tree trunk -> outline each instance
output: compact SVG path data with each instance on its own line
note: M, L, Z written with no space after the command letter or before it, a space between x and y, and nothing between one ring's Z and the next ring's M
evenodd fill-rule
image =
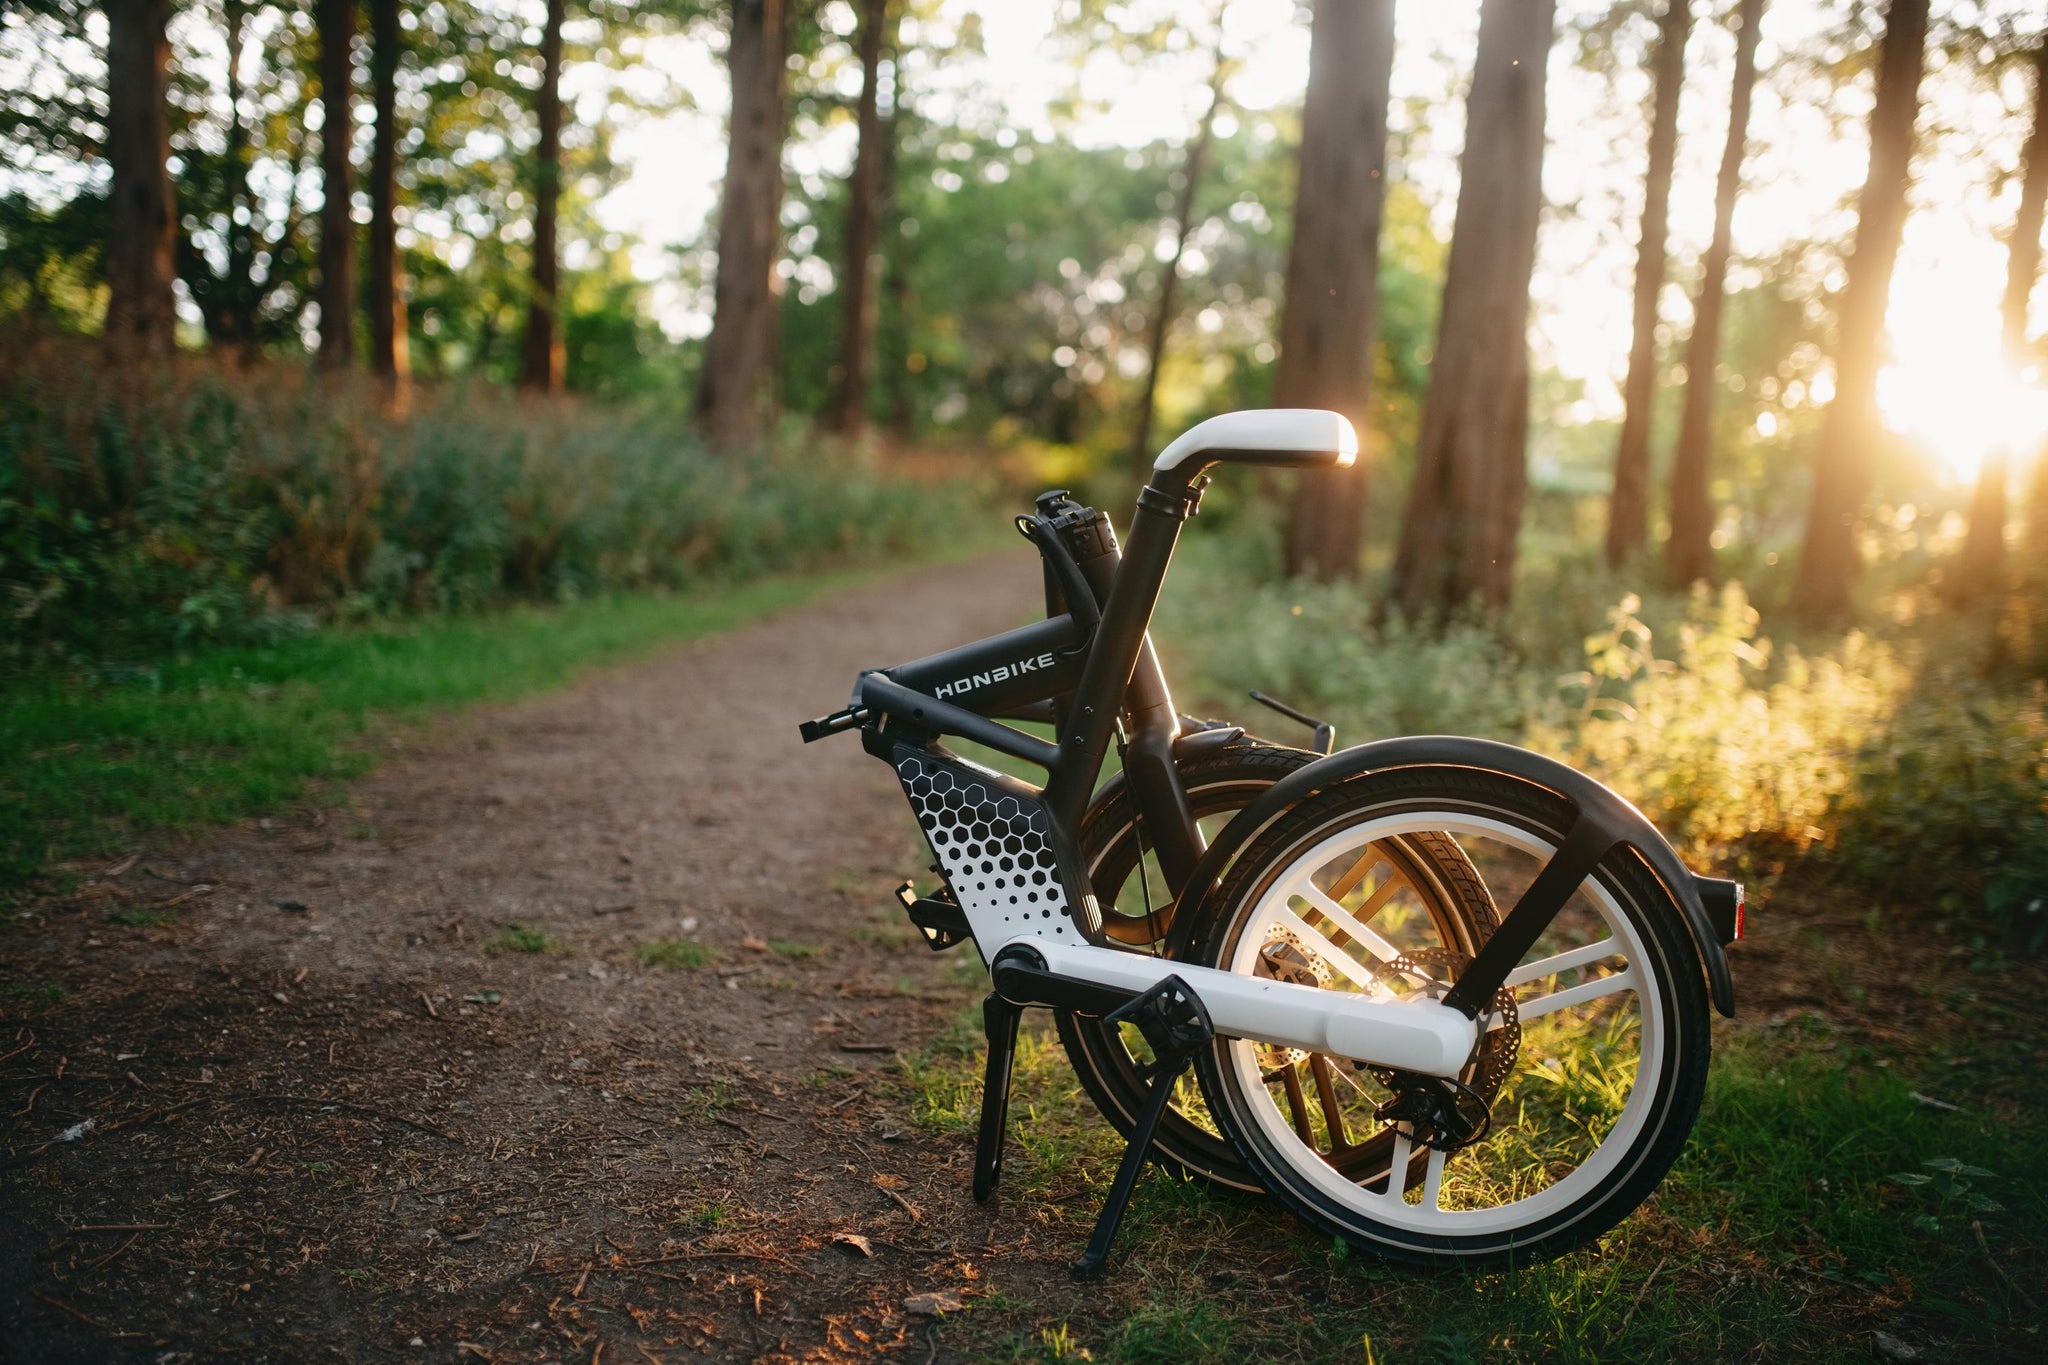
M859 43L863 81L857 116L859 146L849 182L845 222L846 252L842 269L840 360L826 414L827 427L844 435L857 435L866 424L875 309L874 258L882 192L883 143L894 124L885 125L879 115L878 85L889 20L889 0L864 0Z
M779 289L773 272L779 251L787 35L783 0L734 0L729 58L732 86L728 162L719 217L717 273L714 288L714 319L699 384L697 420L714 443L724 446L750 445L762 436L775 354Z
M883 425L892 437L903 441L911 435L912 409L909 362L912 347L914 296L909 270L908 248L901 232L900 191L897 162L900 142L909 113L899 64L880 168L882 216L890 226L881 286L884 317L891 320L894 326L878 326L877 347L883 405Z
M320 46L319 71L323 119L321 139L322 202L319 245L320 363L329 368L347 367L354 357L353 312L356 300L354 234L352 216L353 176L351 157L353 134L353 93L352 48L355 21L354 0L317 0L316 17Z
M1173 218L1173 243L1170 258L1165 262L1159 293L1148 329L1146 374L1137 411L1137 424L1132 443L1132 457L1141 480L1147 476L1154 453L1151 448L1157 385L1166 339L1174 318L1180 273L1194 205L1213 142L1214 120L1221 102L1224 72L1220 26L1213 58L1208 102L1184 157Z
M402 51L398 0L371 0L372 49L371 68L376 122L371 165L370 281L369 300L373 367L377 375L394 385L394 398L402 407L404 390L410 378L408 321L402 294L402 273L395 236L397 146L396 77Z
M564 348L558 319L559 277L557 230L560 181L562 31L566 0L548 0L541 50L542 74L536 102L539 135L535 163L533 250L527 314L522 346L519 387L543 393L559 392L564 372Z
M1555 0L1484 0L1439 332L1424 409L1417 461L1395 564L1393 601L1412 618L1439 620L1476 598L1488 609L1501 609L1510 601L1518 530L1526 494L1526 444L1529 392L1528 295L1541 207L1546 65L1553 29Z
M1713 576L1712 528L1714 519L1710 491L1713 405L1720 330L1731 245L1732 216L1740 192L1756 66L1756 54L1764 0L1742 0L1736 17L1737 49L1728 128L1717 180L1714 227L1694 308L1694 321L1686 352L1687 380L1669 490L1671 528L1666 547L1667 570L1672 581L1681 585Z
M2003 346L2010 377L2016 379L2027 349L2028 306L2040 268L2044 204L2048 199L2048 40L2035 51L2036 87L2032 128L2022 155L2022 191L2008 252L2008 273L2002 302ZM1955 596L1966 599L2003 588L2006 574L2005 532L2011 451L1996 447L1986 454L1974 492L1966 541L1956 573ZM2041 491L2038 469L2036 492Z
M1643 211L1636 264L1632 345L1624 388L1624 417L1617 446L1605 552L1608 565L1617 567L1641 553L1647 539L1651 417L1656 395L1658 308L1666 273L1668 211L1675 158L1679 104L1684 82L1684 53L1691 25L1690 0L1666 0L1653 62L1654 93Z
M1387 114L1395 39L1394 0L1315 0L1310 62L1273 401L1276 406L1330 408L1365 427L1377 323L1377 273L1384 186ZM1349 471L1304 471L1298 476L1284 540L1285 571L1329 581L1358 573L1367 495L1368 463L1361 457Z
M174 346L176 317L173 286L176 242L175 196L168 170L168 0L106 0L108 26L107 71L108 108L106 153L112 174L106 255L110 295L104 335L110 353L120 359L166 352Z
M1881 361L1890 286L1903 231L1930 0L1892 0L1888 7L1872 116L1869 172L1860 198L1858 223L1838 317L1834 397L1823 419L1816 459L1814 484L1795 592L1796 607L1812 618L1832 617L1845 611L1859 566L1856 532L1870 484L1872 453L1883 437L1874 394Z

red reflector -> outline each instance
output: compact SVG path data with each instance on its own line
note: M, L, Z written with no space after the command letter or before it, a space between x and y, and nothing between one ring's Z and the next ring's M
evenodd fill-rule
M1738 883L1736 909L1734 927L1734 939L1740 941L1745 935L1746 895Z

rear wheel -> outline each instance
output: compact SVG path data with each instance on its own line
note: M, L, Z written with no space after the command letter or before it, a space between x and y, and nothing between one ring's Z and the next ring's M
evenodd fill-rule
M1678 905L1633 851L1613 851L1578 887L1498 995L1456 1101L1472 1118L1464 1132L1383 1121L1374 1113L1402 1079L1358 1063L1221 1037L1197 1059L1202 1088L1216 1119L1269 1191L1305 1221L1362 1249L1408 1261L1467 1265L1555 1256L1611 1228L1653 1190L1681 1149L1698 1110L1709 1058L1709 1014L1699 961ZM1356 874L1382 848L1412 839L1453 847L1489 902L1513 905L1562 843L1575 814L1557 794L1500 774L1465 768L1410 768L1366 775L1309 799L1267 828L1236 861L1190 956L1205 966L1388 999L1441 995L1474 949L1445 950L1419 916L1394 913L1400 898L1381 899L1377 873Z
M1375 850L1375 865L1362 871L1393 914L1416 917L1422 940L1439 949L1470 954L1498 922L1492 904L1455 844L1424 833L1384 841ZM1143 950L1157 947L1172 924L1173 900L1154 855L1142 840L1128 789L1120 785L1090 810L1081 830L1082 851L1110 940ZM1128 1137L1149 1090L1150 1049L1135 1027L1113 1028L1099 1019L1058 1012L1054 1017L1060 1038L1085 1092L1119 1132ZM1194 813L1209 838L1274 782L1317 758L1313 753L1245 740L1191 759L1180 770ZM1221 1186L1257 1193L1263 1186L1215 1121L1193 1075L1184 1076L1159 1127L1152 1156L1162 1164ZM1305 955L1291 964L1283 951L1281 970L1315 972Z

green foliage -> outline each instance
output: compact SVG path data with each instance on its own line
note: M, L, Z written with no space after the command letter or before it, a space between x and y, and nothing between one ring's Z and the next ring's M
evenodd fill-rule
M1973 627L1932 614L1883 636L1854 629L1779 648L1760 633L1761 619L1740 584L1648 603L1632 592L1601 612L1591 594L1614 580L1558 563L1559 590L1524 592L1529 604L1507 623L1458 622L1432 633L1383 616L1370 585L1273 582L1256 534L1233 546L1196 543L1170 589L1160 631L1172 663L1194 675L1183 689L1241 717L1244 691L1255 686L1336 723L1342 744L1407 733L1465 733L1509 739L1551 753L1607 782L1642 807L1668 836L1706 861L1751 864L1804 852L1856 884L1971 922L2008 949L2048 948L2048 688L2003 685L1974 662L1985 650ZM1577 637L1576 667L1561 667L1560 643ZM1261 728L1286 737L1290 722L1261 720Z
M242 377L193 364L143 376L107 372L78 344L17 348L0 383L0 595L13 622L0 664L44 658L148 658L170 647L279 640L318 619L372 619L529 601L558 602L618 590L674 589L913 545L973 490L956 478L943 488L913 485L860 456L785 446L744 456L714 454L695 441L674 409L653 401L601 406L520 399L473 387L425 393L409 419L381 416L373 386L319 383L298 366L272 366Z

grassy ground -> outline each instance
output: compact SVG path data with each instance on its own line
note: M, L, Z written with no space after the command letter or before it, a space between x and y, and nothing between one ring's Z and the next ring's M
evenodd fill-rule
M1149 1171L1123 1234L1116 1271L1100 1292L1022 1302L991 1292L946 1326L945 1342L980 1360L1035 1361L1427 1360L2040 1359L2044 1252L2038 1230L2048 1212L2048 1126L2038 1088L2039 1015L2014 1011L2000 962L1947 956L1948 945L1927 944L1928 971L1893 988L1931 1013L1901 1031L1850 1004L1902 945L1876 941L1877 927L1792 945L1830 1007L1763 1013L1753 1000L1741 1021L1721 1024L1707 1104L1685 1155L1651 1202L1593 1248L1550 1264L1491 1274L1420 1274L1351 1255L1251 1200L1218 1196ZM1020 1234L1080 1248L1115 1166L1115 1138L1088 1107L1050 1030L1031 1034L1021 1054L1003 1216ZM979 1030L966 1018L953 1033L904 1066L902 1100L920 1124L967 1137L978 1110Z
M627 658L676 641L705 636L856 581L872 571L854 570L770 579L691 594L614 596L551 609L522 608L484 616L432 618L400 625L318 631L267 647L208 650L84 682L70 676L0 680L0 899L51 866L116 853L142 832L185 829L279 809L319 781L360 774L376 757L366 738L377 723L559 686L586 666Z

